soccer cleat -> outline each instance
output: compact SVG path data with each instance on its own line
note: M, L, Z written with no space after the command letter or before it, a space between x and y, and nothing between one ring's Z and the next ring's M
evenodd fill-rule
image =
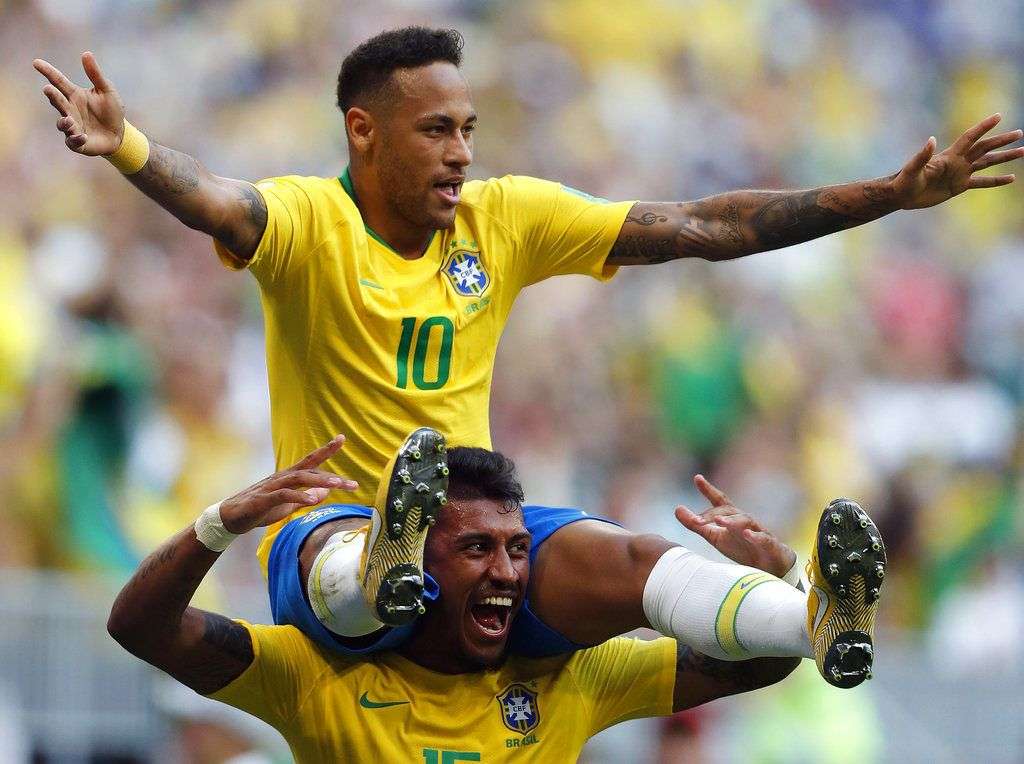
M808 598L808 632L819 671L830 684L844 689L854 687L870 677L873 660L873 631L886 561L885 549L878 529L861 507L851 499L835 499L825 508L818 526L814 548L806 567L811 589Z
M400 626L408 623L424 612L423 597L424 584L423 557L427 531L435 522L440 507L447 503L448 472L447 453L443 436L432 428L420 428L411 433L386 466L375 498L371 527L363 554L361 583L367 603L380 621L389 626Z

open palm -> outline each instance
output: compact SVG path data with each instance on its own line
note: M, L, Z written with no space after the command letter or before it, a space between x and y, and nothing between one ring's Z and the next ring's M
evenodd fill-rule
M88 89L76 85L63 73L47 61L38 58L33 61L34 68L48 80L49 84L43 88L43 93L61 116L57 119L57 129L65 135L65 143L71 150L84 155L94 156L111 154L119 148L123 135L124 113L123 103L117 92L101 72L92 52L84 52L82 56L82 65L93 87Z
M1024 157L1024 147L995 151L1020 139L1024 134L1019 129L984 138L982 137L999 123L1002 115L994 114L965 131L954 143L942 152L935 153L936 142L933 136L925 145L899 172L893 180L893 188L902 209L913 209L934 206L970 189L998 187L1012 183L1016 177L1012 174L989 176L977 176L973 174L989 167Z

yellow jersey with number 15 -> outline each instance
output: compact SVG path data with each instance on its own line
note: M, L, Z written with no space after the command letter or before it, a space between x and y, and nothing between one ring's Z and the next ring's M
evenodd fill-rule
M319 647L294 627L246 625L252 637L255 659L242 675L210 697L249 712L280 730L297 762L408 762L412 764L453 764L457 762L515 762L519 764L576 762L587 739L602 729L632 718L666 715L672 713L676 660L676 641L665 637L650 642L621 637L566 655L539 660L512 656L498 669L467 674L442 674L428 670L391 651L350 658Z
M323 468L359 481L358 492L333 492L327 502L371 504L383 467L407 434L417 427L430 426L444 433L450 444L490 447L489 398L493 365L498 342L515 299L522 287L554 275L580 273L606 280L616 271L603 263L633 203L608 203L552 182L516 176L465 183L452 228L437 231L420 259L405 260L364 226L347 173L340 178L286 176L256 183L267 205L268 223L255 253L247 263L216 243L217 252L228 268L249 268L259 283L264 314L274 450L278 468L286 468L339 432L347 435L346 445ZM257 552L265 572L270 546L283 521L269 528Z

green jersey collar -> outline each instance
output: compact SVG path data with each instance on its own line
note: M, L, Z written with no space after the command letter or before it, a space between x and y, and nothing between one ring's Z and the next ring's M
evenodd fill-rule
M338 179L342 187L350 197L358 209L359 204L350 173L350 168L347 166L342 174ZM402 255L366 224L364 220L364 228L367 234L376 241L397 255ZM433 241L436 231L435 231L421 253L421 256L426 253Z

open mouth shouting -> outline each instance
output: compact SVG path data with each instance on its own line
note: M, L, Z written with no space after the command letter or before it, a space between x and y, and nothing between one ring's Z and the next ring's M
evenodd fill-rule
M515 598L508 595L490 595L479 600L469 607L469 618L471 630L477 638L486 641L501 641L506 637L512 620Z

